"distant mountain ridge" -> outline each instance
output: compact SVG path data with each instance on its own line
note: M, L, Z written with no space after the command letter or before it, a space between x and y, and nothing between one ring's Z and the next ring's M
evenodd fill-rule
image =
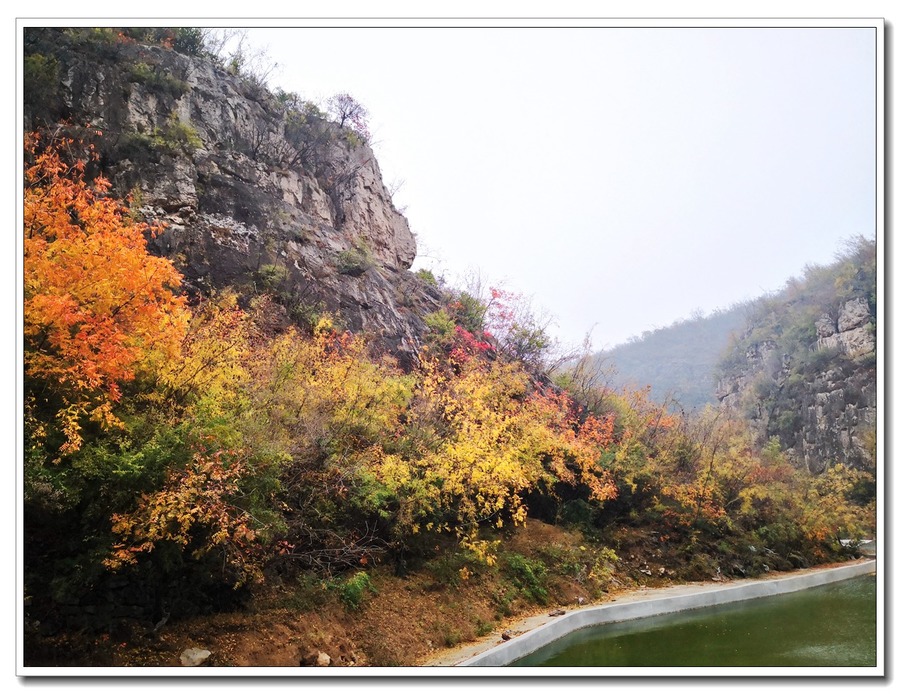
M807 267L802 277L789 280L781 291L704 316L697 316L648 332L626 343L593 355L592 362L610 388L650 388L651 399L690 411L719 403L749 420L759 447L774 439L795 463L817 473L836 463L864 469L874 464L877 383L876 378L876 243L861 236L851 240L831 265Z
M716 367L729 346L732 335L744 329L748 305L739 304L729 308L718 310L706 316L697 315L662 328L646 331L639 337L594 355L594 365L605 372L609 386L616 388L634 388L651 387L651 398L658 402L669 400L688 411L702 408L706 405L716 403Z

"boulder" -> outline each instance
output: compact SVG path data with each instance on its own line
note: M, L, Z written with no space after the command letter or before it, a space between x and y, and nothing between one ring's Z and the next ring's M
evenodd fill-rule
M311 649L302 656L300 660L300 665L308 667L325 667L330 666L332 659L327 653L317 649Z
M210 657L211 653L209 650L192 647L183 651L180 656L180 661L182 666L192 667L201 665Z

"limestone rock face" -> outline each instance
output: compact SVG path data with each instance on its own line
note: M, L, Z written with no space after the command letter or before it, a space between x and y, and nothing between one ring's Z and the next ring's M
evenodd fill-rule
M870 322L870 312L867 302L862 298L857 298L846 303L841 309L837 325L838 332L846 332L861 327Z
M790 457L817 474L830 465L840 463L856 467L867 467L873 464L871 441L865 440L874 432L876 424L877 386L875 375L875 327L867 301L860 296L842 304L837 311L837 318L825 314L815 321L816 340L806 365L793 364L788 356L778 354L774 343L767 341L748 347L741 369L726 374L718 383L717 396L723 406L736 409L749 418L761 442L776 434Z
M718 381L716 389L716 395L722 405L728 407L737 407L745 394L756 374L763 371L770 371L773 367L773 359L775 358L776 346L773 341L765 341L748 346L745 355L747 367L737 372L729 373Z
M174 259L190 290L201 291L230 285L242 290L275 292L298 323L329 311L342 328L373 333L377 344L407 361L414 359L424 328L422 317L437 308L438 293L408 271L416 255L416 242L406 219L394 207L371 148L352 132L314 113L299 117L265 89L225 71L208 60L156 46L129 43L103 48L71 42L56 29L35 36L41 52L50 53L60 62L60 96L69 122L88 123L103 135L96 142L102 153L102 165L118 196L131 195L145 220L165 222L167 229L152 242L154 251Z
M820 334L817 345L821 349L833 349L853 357L875 352L875 336L869 308L867 302L860 297L844 304L841 308L837 322L837 331L829 334Z
M829 337L835 334L836 328L834 321L829 315L824 315L815 322L817 335L820 339Z

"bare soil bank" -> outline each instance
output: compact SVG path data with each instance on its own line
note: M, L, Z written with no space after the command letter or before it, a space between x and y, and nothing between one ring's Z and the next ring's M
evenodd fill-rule
M340 591L326 588L325 582L269 581L242 610L170 621L155 630L151 624L99 634L55 634L26 640L25 663L27 667L149 667L182 668L181 655L189 647L210 651L204 667L296 667L305 665L402 667L455 665L502 642L504 633L511 638L558 618L549 614L560 609L569 612L600 604L642 600L744 582L726 579L692 582L685 579L690 564L681 554L669 552L653 533L628 528L615 538L616 566L602 593L592 595L584 581L554 565L547 556L584 557L596 551L578 532L531 520L525 528L517 528L504 542L505 551L536 561L542 557L547 561L546 598L538 605L521 590L513 590L508 578L499 571L473 566L473 572L460 579L456 567L445 571L442 579L433 567L398 576L388 566L366 567L373 589L365 591L356 610L340 600ZM828 568L821 566L794 572L769 572L766 579Z

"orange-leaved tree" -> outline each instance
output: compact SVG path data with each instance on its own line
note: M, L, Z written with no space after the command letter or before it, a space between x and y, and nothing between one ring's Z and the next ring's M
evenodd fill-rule
M63 456L82 447L82 427L90 419L107 429L121 424L112 408L122 398L122 386L142 373L151 373L179 351L187 315L183 297L176 295L181 278L170 261L148 254L146 236L158 230L132 220L123 204L107 194L111 184L101 176L88 181L85 161L67 155L77 147L71 140L59 139L45 144L37 134L26 139L24 214L24 362L27 431L33 448L45 442Z

